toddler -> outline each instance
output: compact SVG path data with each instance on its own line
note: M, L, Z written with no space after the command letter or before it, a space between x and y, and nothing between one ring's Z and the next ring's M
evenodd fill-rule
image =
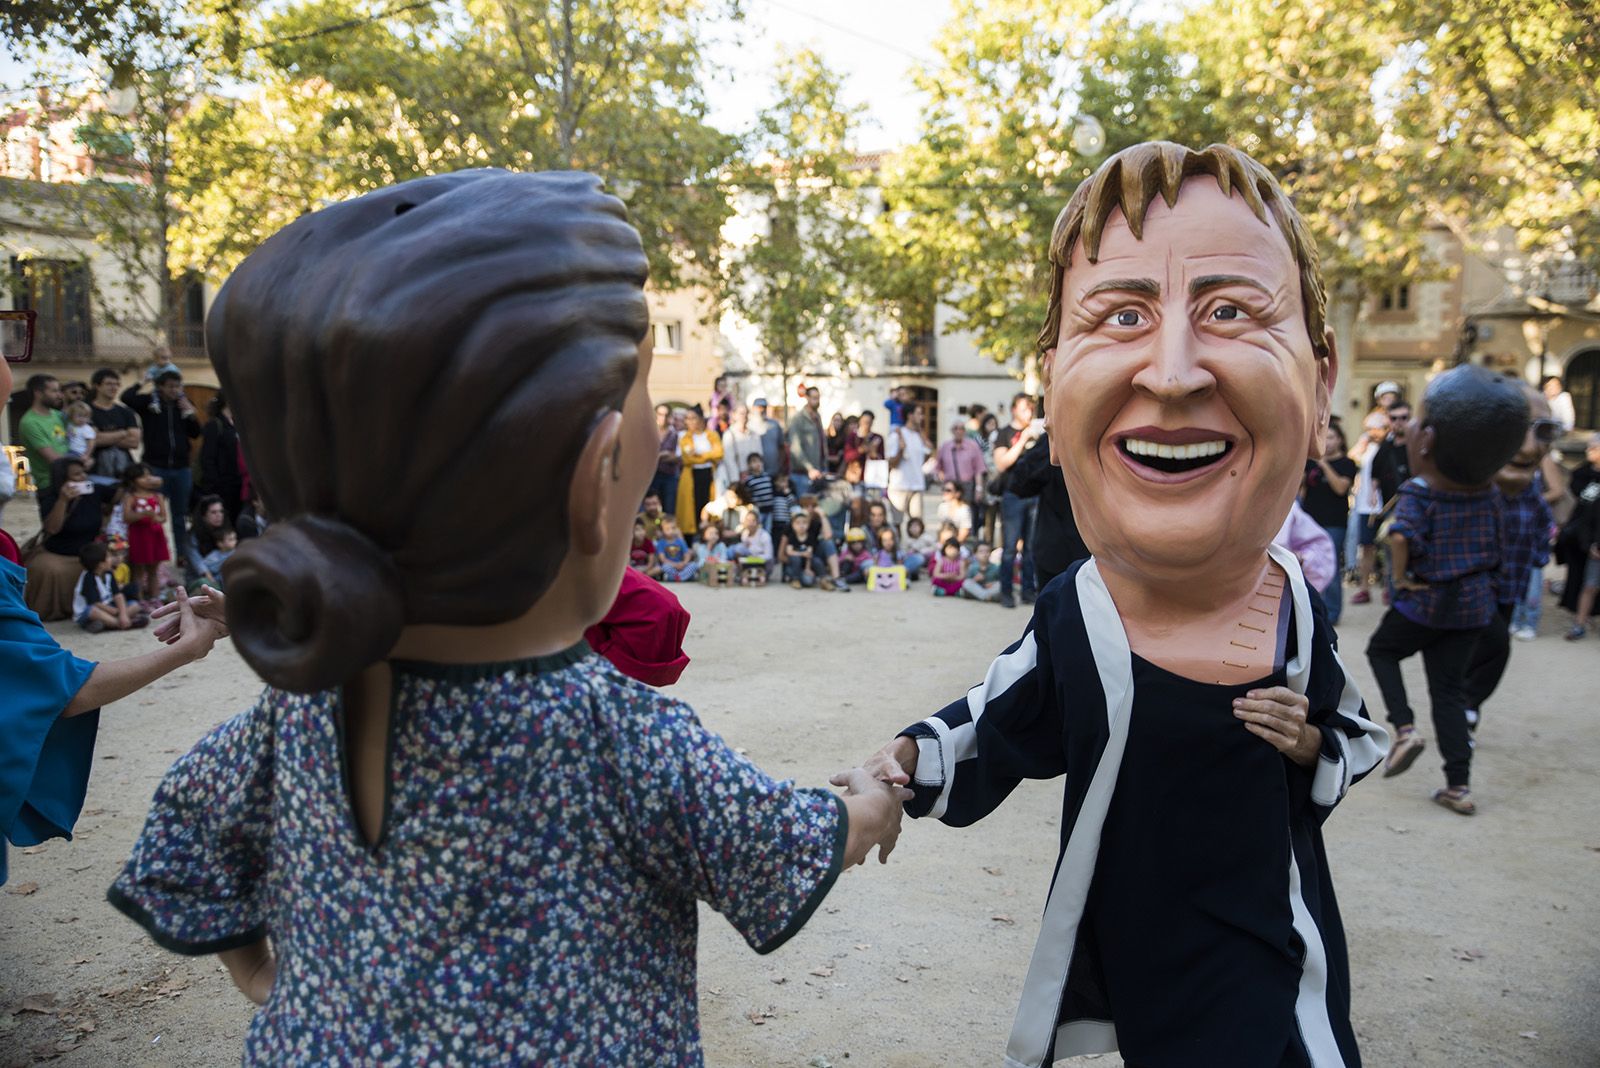
M222 566L232 556L238 545L238 534L233 528L221 528L213 537L214 549L202 558L203 571L211 576L205 584L222 589Z
M974 550L961 591L963 597L984 602L997 602L1001 596L1000 583L1000 565L994 561L992 548L987 542L979 542Z
M934 596L958 596L961 592L963 584L965 567L961 557L961 549L958 542L951 540L943 543L939 548L930 572Z
M67 405L65 413L67 419L68 453L79 456L84 462L86 469L92 466L97 432L92 423L92 411L88 403L79 400Z
M780 473L773 476L773 496L770 529L781 530L788 525L797 506L796 499L792 492L789 475Z
M854 770L844 796L773 780L706 729L686 705L628 677L590 650L583 633L608 614L623 578L637 503L657 468L658 442L647 385L652 355L644 253L622 207L592 175L476 170L417 179L305 215L251 254L215 297L206 344L275 517L269 529L236 550L226 608L236 649L269 683L255 706L213 730L169 771L109 901L173 951L220 955L236 985L261 1007L244 1036L246 1064L546 1065L702 1065L695 998L698 902L711 904L762 953L780 946L806 923L844 867L894 843L905 792ZM283 424L282 413L295 410L365 412L365 447L339 449L329 420ZM425 436L414 427L436 411L481 412L481 418L435 420ZM470 447L479 458L442 483L435 475Z
M699 562L680 532L676 518L672 516L664 516L661 522L661 534L654 544L658 558L662 582L686 582L694 579L699 570Z
M1407 698L1400 665L1409 656L1422 652L1429 689L1433 722L1444 763L1446 787L1433 793L1434 801L1464 816L1477 811L1468 789L1472 748L1465 711L1469 700L1466 677L1473 650L1496 613L1496 581L1506 537L1502 495L1492 486L1492 477L1520 449L1530 422L1530 407L1518 384L1478 366L1463 364L1432 380L1407 429L1406 445L1413 476L1398 489L1388 538L1394 586L1393 603L1371 638L1366 652L1396 734L1384 771L1386 778L1406 771L1425 747Z
M764 586L768 576L768 566L774 556L773 544L770 534L761 528L758 515L754 511L745 513L742 522L738 546L740 571L739 578L741 584L747 586Z
M123 513L127 526L128 559L140 597L145 603L159 602L160 585L158 569L163 562L171 560L165 532L168 516L166 501L161 491L162 481L143 462L129 465L122 478L123 498Z
M794 589L811 588L818 585L817 561L820 554L820 533L808 514L802 511L794 515L789 526L784 532L779 558L784 576ZM824 590L833 590L833 583L827 575L822 575L819 582Z
M732 556L729 546L723 541L721 528L716 523L708 523L702 529L699 543L695 547L695 553L700 572L706 584L715 588L732 586Z
M629 566L638 571L653 578L658 578L661 574L661 568L657 557L655 543L648 537L643 519L635 520L629 555Z
M867 571L873 564L873 552L868 546L865 531L859 527L847 528L844 547L839 560L841 577L844 582L851 585L865 585Z
M934 536L926 531L924 521L918 517L911 517L906 524L906 540L902 546L903 560L910 578L915 580L937 553L939 542Z

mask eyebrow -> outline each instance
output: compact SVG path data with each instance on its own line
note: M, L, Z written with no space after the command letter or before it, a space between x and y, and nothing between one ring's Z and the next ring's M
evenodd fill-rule
M1189 292L1191 298L1196 297L1210 290L1232 285L1246 285L1260 290L1267 291L1267 287L1255 279L1240 275L1206 275L1195 279L1190 285Z
M1142 278L1124 278L1120 279L1111 279L1098 283L1085 292L1080 300L1108 292L1130 292L1159 297L1161 290L1159 283L1152 279Z

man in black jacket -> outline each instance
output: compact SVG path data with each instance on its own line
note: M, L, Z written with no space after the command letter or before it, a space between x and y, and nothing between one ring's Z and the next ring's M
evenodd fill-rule
M1047 430L1034 447L1024 452L1010 471L1009 492L1023 499L1038 498L1037 513L1030 547L1038 589L1043 590L1050 580L1067 569L1075 560L1088 558L1091 554L1078 530L1072 511L1070 499L1060 469L1051 462Z
M1390 421L1390 432L1377 448L1372 467L1373 476L1379 487L1385 505L1392 501L1400 486L1410 478L1409 462L1406 447L1406 428L1411 416L1411 406L1402 400L1393 402L1387 409Z
M163 482L163 491L169 502L175 559L186 559L187 531L186 519L192 490L191 457L191 439L201 436L201 429L193 407L184 393L181 373L171 369L161 371L155 378L155 392L142 395L139 383L125 391L120 400L139 417L142 428L143 460Z

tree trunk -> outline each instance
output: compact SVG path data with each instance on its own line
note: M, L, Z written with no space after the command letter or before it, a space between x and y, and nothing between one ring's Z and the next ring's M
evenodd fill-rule
M1337 377L1332 392L1330 411L1350 426L1364 415L1362 398L1354 398L1355 404L1351 408L1350 386L1356 367L1357 331L1359 311L1363 294L1360 283L1354 278L1345 277L1332 279L1328 291L1327 323L1334 336L1334 342L1339 364Z

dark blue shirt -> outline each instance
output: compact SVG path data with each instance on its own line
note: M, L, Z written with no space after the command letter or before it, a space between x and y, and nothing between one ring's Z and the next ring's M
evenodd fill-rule
M1553 516L1542 496L1543 479L1536 473L1530 485L1519 495L1504 501L1505 537L1502 548L1502 562L1497 585L1498 601L1502 605L1519 603L1527 591L1531 569L1544 566L1548 562L1550 533L1554 522Z
M1412 622L1439 629L1472 629L1487 625L1496 613L1498 576L1506 532L1502 494L1492 486L1476 492L1451 492L1434 489L1419 477L1402 483L1396 495L1391 533L1405 537L1409 547L1409 569L1414 578L1427 584L1426 590L1395 590L1394 608Z

